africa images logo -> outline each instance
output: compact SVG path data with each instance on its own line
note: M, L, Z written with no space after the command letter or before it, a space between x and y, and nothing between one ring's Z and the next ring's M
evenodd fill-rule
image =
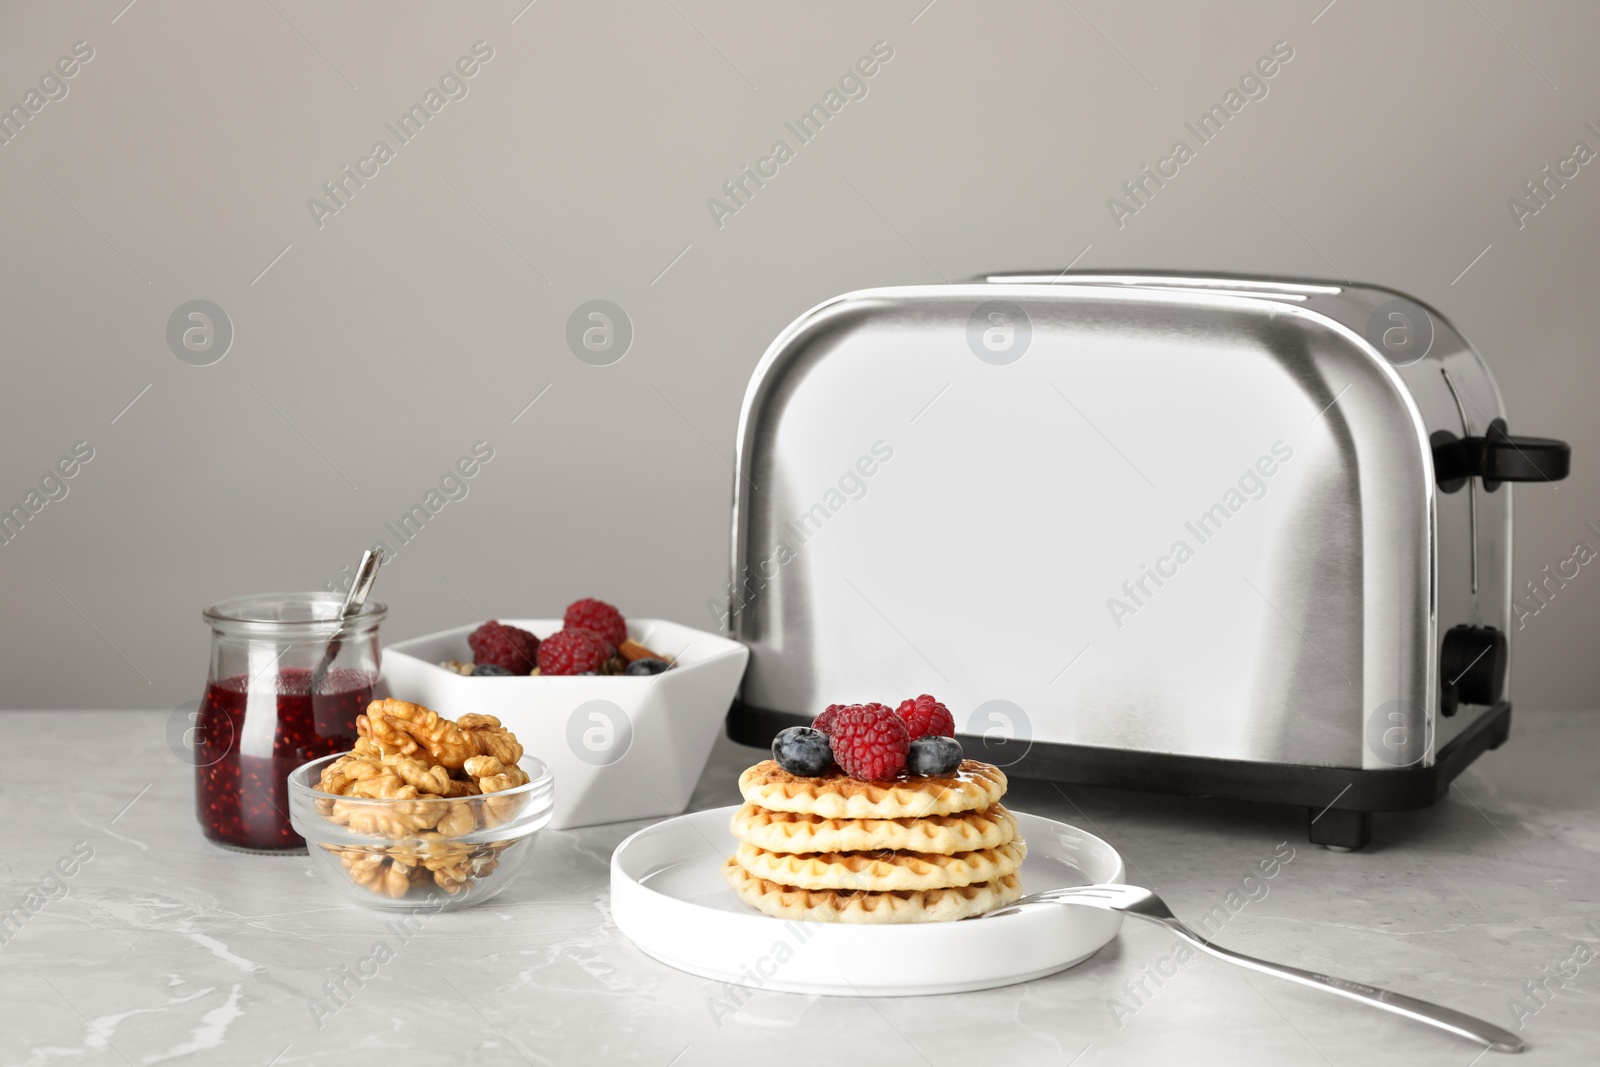
M64 101L70 93L69 81L81 72L82 67L95 58L95 50L85 39L73 44L70 55L63 55L38 79L37 88L31 87L24 92L20 101L7 107L0 105L0 148L11 143L50 103Z
M966 327L968 348L981 361L998 367L1018 361L1030 346L1032 333L1031 320L1020 306L1010 301L989 301L979 305L970 315Z
M396 142L393 146L381 138L373 143L368 154L357 159L353 171L349 164L343 165L335 178L323 182L322 190L326 200L314 196L307 199L306 206L318 230L325 228L327 217L339 214L365 185L380 174L382 168L397 158L399 150L416 138L433 118L440 114L449 103L466 99L470 91L469 83L495 55L494 48L480 39L471 46L471 55L463 55L439 78L437 88L430 86L423 95L421 101L410 106L395 121L383 123Z
M870 89L868 82L895 56L894 48L884 39L874 43L869 54L860 57L818 101L792 122L785 121L783 126L795 142L793 146L784 138L776 139L766 155L758 158L754 165L744 164L733 178L723 183L720 196L707 198L706 206L717 229L723 229L727 219L742 211L766 183L779 175L781 168L796 158L797 150L818 137L828 123L851 102L865 99Z
M1182 167L1196 158L1199 149L1218 137L1231 120L1242 112L1248 103L1265 99L1270 90L1268 81L1296 56L1292 45L1284 39L1274 43L1269 54L1263 55L1237 79L1236 85L1229 87L1220 100L1192 121L1183 124L1196 141L1193 147L1185 137L1176 140L1168 154L1158 159L1155 164L1143 166L1137 175L1123 183L1122 192L1126 198L1111 197L1105 202L1111 219L1119 230L1125 227L1127 219L1139 213L1169 181L1177 177Z
M1194 558L1200 548L1219 535L1226 524L1250 503L1264 498L1269 492L1269 480L1295 455L1293 447L1281 439L1271 444L1270 455L1263 454L1239 476L1235 486L1230 486L1219 499L1193 519L1184 523L1184 530L1196 540L1193 546L1185 536L1175 540L1166 555L1157 557L1153 567L1142 563L1138 575L1121 583L1121 596L1107 597L1106 606L1116 630L1124 627L1124 618L1134 616L1147 607L1161 589L1180 574L1180 568Z

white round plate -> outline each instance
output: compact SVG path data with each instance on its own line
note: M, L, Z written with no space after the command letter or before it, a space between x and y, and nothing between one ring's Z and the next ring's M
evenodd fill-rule
M1018 914L962 921L879 926L785 921L762 915L741 902L724 880L720 868L736 846L728 826L736 805L676 817L638 831L618 845L611 860L611 908L616 925L645 953L672 967L721 982L796 993L850 996L922 995L977 990L1028 981L1068 968L1096 952L1118 934L1122 915L1087 907L1033 908ZM1122 858L1109 844L1075 826L1014 812L1029 850L1020 873L1025 893L1081 884L1122 882L1126 874Z

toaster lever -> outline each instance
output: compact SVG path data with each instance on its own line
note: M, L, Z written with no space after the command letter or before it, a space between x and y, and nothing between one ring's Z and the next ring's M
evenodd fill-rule
M1486 490L1492 492L1503 482L1552 482L1568 477L1570 462L1570 445L1560 440L1508 434L1504 420L1498 418L1492 421L1485 437L1468 436L1457 438L1445 431L1434 433L1433 454L1436 478L1442 490L1452 492L1458 490L1469 477L1481 477Z

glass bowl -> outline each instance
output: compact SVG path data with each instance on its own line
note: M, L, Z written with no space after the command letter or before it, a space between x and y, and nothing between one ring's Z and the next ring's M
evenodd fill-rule
M291 825L306 840L312 863L326 881L352 902L376 908L438 910L468 906L488 899L504 889L529 858L537 832L550 821L554 798L553 775L547 763L526 755L518 763L530 779L527 784L500 792L457 798L374 799L340 796L318 790L323 768L343 752L306 762L288 776Z

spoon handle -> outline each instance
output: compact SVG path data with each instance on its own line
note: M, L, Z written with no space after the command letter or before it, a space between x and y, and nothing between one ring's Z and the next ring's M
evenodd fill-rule
M360 613L375 581L378 569L384 559L382 549L370 549L364 552L351 587L341 608L339 617L341 624L327 643L322 658L312 673L311 692L315 694L321 691L327 673L342 647L343 622Z
M356 575L341 611L341 619L348 618L358 613L363 606L375 581L378 569L384 559L382 549L370 550L365 551L358 567Z

